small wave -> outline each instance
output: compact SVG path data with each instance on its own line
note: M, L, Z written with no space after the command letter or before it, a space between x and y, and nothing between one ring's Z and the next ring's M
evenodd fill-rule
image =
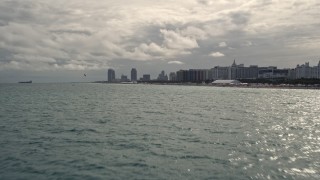
M289 126L289 129L292 130L303 130L303 128L302 127L294 126Z
M146 149L145 147L138 144L130 143L120 143L122 144L117 144L115 145L115 149L121 150L126 149L126 150L129 149L136 149L140 151L144 151Z
M155 166L150 166L147 164L143 162L132 162L128 163L118 163L114 165L117 167L141 167L145 168L146 167L155 168Z
M97 170L106 169L106 167L102 165L93 163L90 163L86 161L83 159L75 159L77 160L72 160L67 162L68 165L69 163L69 166L72 166L80 170ZM55 162L57 163L55 164L66 163L62 161L57 161L59 162Z
M91 132L98 133L98 131L94 129L88 128L83 129L79 129L73 128L74 129L66 130L66 132L74 132L78 133Z
M143 111L144 113L151 114L157 114L162 115L167 114L165 112L153 111Z
M111 121L110 119L101 119L97 121L99 124L105 124Z
M78 143L91 144L99 144L104 142L98 141L94 141L82 140L78 140L73 142Z
M230 118L220 118L221 120L232 121L238 121L238 120Z
M180 159L211 159L211 157L206 155L201 155L203 156L199 155L183 155L185 156L180 156Z
M210 130L206 129L206 131L208 131L212 134L239 134L239 132L233 131L218 131Z

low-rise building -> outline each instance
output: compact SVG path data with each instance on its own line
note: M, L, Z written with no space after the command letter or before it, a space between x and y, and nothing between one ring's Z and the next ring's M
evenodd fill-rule
M146 81L150 81L150 74L144 74L142 78L139 80Z
M121 75L121 77L120 81L123 82L128 82L129 80L126 75Z

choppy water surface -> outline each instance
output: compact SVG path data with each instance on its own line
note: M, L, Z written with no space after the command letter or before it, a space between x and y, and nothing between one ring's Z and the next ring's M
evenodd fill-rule
M320 90L251 89L190 86L138 85L104 84L1 84L0 89L0 179L118 179L285 179L320 179Z

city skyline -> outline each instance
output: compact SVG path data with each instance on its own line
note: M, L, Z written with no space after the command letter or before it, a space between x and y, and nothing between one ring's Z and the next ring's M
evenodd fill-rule
M295 68L280 68L280 69L276 66L270 65L261 67L257 65L249 65L245 66L243 63L237 64L235 58L233 62L230 66L215 66L210 68L190 69L181 69L177 71L173 72L166 73L165 70L161 70L160 74L155 78L150 78L150 74L146 74L143 72L139 73L144 75L137 79L137 69L132 67L131 72L131 80L127 78L123 79L123 76L128 77L124 74L121 74L121 78L114 77L115 72L114 69L108 69L108 82L125 82L130 81L134 82L138 80L147 81L153 80L160 81L167 81L190 82L198 82L212 80L225 80L248 79L270 79L274 78L295 79L307 78L314 79L320 79L320 59L318 63L313 65L308 62L297 64ZM132 72L133 70L136 78L132 79ZM111 70L113 73L110 80L109 76ZM146 80L145 76L149 76Z
M142 79L144 74L150 75L150 79L153 80L157 80L159 76L159 72L161 74L163 70L168 76L168 80L169 78L169 74L173 72L175 73L181 70L193 70L191 69L198 70L208 70L216 68L214 67L227 68L232 67L232 65L242 66L245 67L255 66L260 67L274 67L280 69L295 69L298 67L304 66L304 65L308 64L308 66L312 67L319 66L320 60L316 60L301 62L295 66L293 67L279 67L271 64L263 66L260 66L256 64L246 64L236 61L236 59L235 59L231 61L230 60L230 64L225 66L221 65L213 65L210 67L193 68L181 69L177 69L173 71L169 71L165 69L160 69L157 71L153 73L144 72L142 69L133 68L127 67L126 69L128 70L125 72L119 72L115 71L115 76L117 79L121 79L120 77L123 75L130 77L129 75L131 74L133 69L134 69L137 76L137 80ZM114 70L116 69L111 68L107 69L110 70L110 69ZM311 62L317 62L315 63L309 63ZM128 78L128 80L131 80L131 78ZM131 68L131 72L130 70Z
M0 1L0 83L32 80L36 82L88 82L96 80L105 80L106 70L110 68L114 69L118 78L122 74L130 75L130 68L143 69L144 73L150 74L152 78L156 78L161 70L168 72L174 72L180 69L197 69L214 66L228 66L235 58L239 63L263 66L273 65L282 68L295 68L297 64L308 62L312 64L317 64L320 56L319 52L320 36L318 18L320 14L320 3L314 0L306 1L299 0L289 1L252 0L248 1L242 0L233 1L223 0L216 1L208 0L191 0L177 1L161 0L153 3L147 0L134 0L129 2L122 0L99 1L95 0L89 1L35 0L9 0L11 1ZM144 74L138 74L139 78Z

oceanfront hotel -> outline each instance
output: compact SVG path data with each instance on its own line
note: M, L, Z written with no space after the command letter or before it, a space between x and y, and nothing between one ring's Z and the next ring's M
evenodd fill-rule
M160 81L183 82L199 82L219 80L245 80L268 79L287 79L291 80L298 79L320 79L320 62L315 66L310 66L308 61L304 64L300 65L298 64L295 68L291 69L287 68L283 69L279 69L275 66L261 67L256 66L258 65L251 65L245 68L244 64L236 64L236 61L234 60L231 66L216 66L210 69L198 69L180 70L176 72L172 72L168 75L164 73L166 72L162 70L157 79L151 80L149 74L144 74L138 81L137 76L137 71L134 67L131 71L131 80L133 82L139 81L143 82L152 81ZM117 79L115 77L115 71L112 69L108 69L108 82L114 83L115 82L126 82L131 81L128 79L123 79L125 78Z

